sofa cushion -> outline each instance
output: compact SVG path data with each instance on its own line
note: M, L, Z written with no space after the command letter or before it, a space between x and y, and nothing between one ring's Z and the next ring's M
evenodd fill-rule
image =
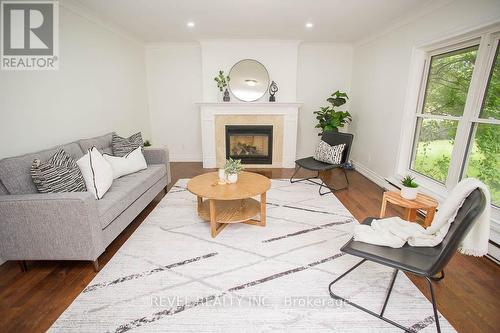
M150 165L147 169L119 178L114 181L111 187L104 197L101 200L97 201L97 205L102 227L104 229L136 200L159 180L166 175L166 165Z
M47 160L58 151L62 149L76 160L83 156L83 152L78 143L74 142L68 144L41 151L14 157L7 158L0 160L0 179L7 190L11 194L31 194L38 193L34 183L33 183L30 171L34 159Z
M111 146L112 136L115 133L113 132L100 136L86 139L82 139L78 141L81 148L84 153L87 153L88 149L90 149L95 146L102 154L112 154L112 150Z
M5 195L9 194L7 190L1 181L0 182L0 195Z

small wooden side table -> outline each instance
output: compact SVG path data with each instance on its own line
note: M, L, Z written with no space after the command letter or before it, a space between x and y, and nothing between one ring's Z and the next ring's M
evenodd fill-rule
M402 198L399 191L387 191L389 192L384 192L383 197L382 205L380 214L380 218L385 217L387 202L397 205L405 209L405 220L415 222L416 218L417 210L420 209L427 211L426 217L424 221L424 227L426 228L431 225L433 219L438 205L437 201L431 197L423 194L418 194L416 200L410 200Z

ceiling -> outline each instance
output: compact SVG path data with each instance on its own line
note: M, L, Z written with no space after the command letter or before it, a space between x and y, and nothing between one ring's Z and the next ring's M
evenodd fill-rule
M132 0L77 0L79 4L97 15L103 20L112 23L136 38L146 43L193 41L204 39L236 39L243 38L266 39L287 39L323 42L357 42L377 32L404 21L413 16L427 6L431 4L432 0L148 0L144 1ZM196 25L191 28L186 25L190 20ZM312 28L304 27L307 22L314 23Z

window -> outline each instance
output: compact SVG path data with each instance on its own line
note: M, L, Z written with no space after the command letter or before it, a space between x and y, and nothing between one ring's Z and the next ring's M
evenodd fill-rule
M500 208L500 73L499 42L500 34L488 32L462 43L444 47L426 52L423 73L416 111L414 115L412 149L408 154L407 167L415 176L425 183L451 188L463 178L474 177L483 181L490 189L492 196L492 204Z

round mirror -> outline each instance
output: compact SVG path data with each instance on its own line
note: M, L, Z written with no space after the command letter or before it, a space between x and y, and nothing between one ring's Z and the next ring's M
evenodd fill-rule
M261 98L266 92L269 85L269 75L265 67L258 61L251 59L246 59L238 62L231 68L229 75L230 79L229 83L229 87L233 95L240 100L248 102L255 101Z

